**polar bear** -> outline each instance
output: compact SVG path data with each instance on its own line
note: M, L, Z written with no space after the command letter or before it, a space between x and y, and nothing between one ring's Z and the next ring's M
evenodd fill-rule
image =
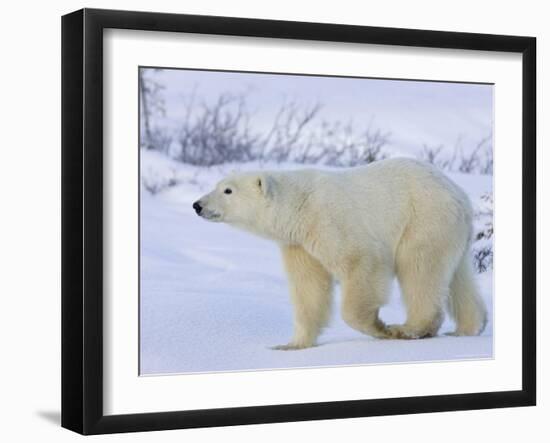
M383 160L360 167L334 171L318 170L264 171L235 174L219 182L213 191L194 202L193 207L198 215L209 221L226 223L273 240L279 244L288 278L294 311L294 335L289 343L274 348L285 350L313 347L319 334L328 321L334 280L340 281L342 292L341 316L349 326L363 333L379 338L417 339L436 335L443 321L445 306L456 323L455 335L475 335L481 333L486 323L486 309L477 289L471 264L470 247L472 236L472 208L466 193L433 166L412 159L397 158ZM379 317L379 309L387 302L391 282L395 276L398 280L407 313L406 323L399 325L386 325Z

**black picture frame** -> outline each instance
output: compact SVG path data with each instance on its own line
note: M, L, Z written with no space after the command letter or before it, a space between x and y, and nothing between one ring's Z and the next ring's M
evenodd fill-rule
M191 15L84 9L63 16L62 21L62 426L83 434L95 434L294 421L525 406L536 405L536 76L536 38L526 37L433 31ZM103 183L103 38L103 30L109 28L308 40L508 52L521 54L523 71L522 124L523 221L522 312L522 390L510 391L314 403L118 415L104 415L103 408Z

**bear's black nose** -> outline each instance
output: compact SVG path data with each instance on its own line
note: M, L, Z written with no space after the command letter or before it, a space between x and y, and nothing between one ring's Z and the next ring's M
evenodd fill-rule
M197 201L193 203L193 207L197 214L200 214L202 210L202 207L198 201Z

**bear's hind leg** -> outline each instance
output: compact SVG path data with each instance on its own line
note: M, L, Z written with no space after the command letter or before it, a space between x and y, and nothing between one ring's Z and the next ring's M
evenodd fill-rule
M320 263L300 246L296 245L285 245L281 247L285 268L288 276L292 303L294 308L294 334L290 343L274 347L273 349L282 350L290 350L301 349L314 346L321 329L327 324L329 318L333 284L332 276Z
M342 316L345 322L351 327L365 334L378 338L389 338L386 326L379 318L379 310L382 305L386 303L389 289L393 277L388 271L388 267L381 265L375 265L364 263L360 263L342 279Z
M444 319L444 306L449 293L449 287L450 283L449 272L444 266L447 257L435 256L433 260L423 260L420 253L415 257L410 257L406 263L399 263L397 273L402 295L407 311L407 319L404 325L389 325L388 329L393 338L404 339L414 339L431 337L436 335Z

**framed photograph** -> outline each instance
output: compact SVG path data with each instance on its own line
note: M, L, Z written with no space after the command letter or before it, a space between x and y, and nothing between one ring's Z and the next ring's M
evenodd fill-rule
M93 434L536 405L536 253L535 38L221 17L83 9L62 17L62 426L83 434Z

